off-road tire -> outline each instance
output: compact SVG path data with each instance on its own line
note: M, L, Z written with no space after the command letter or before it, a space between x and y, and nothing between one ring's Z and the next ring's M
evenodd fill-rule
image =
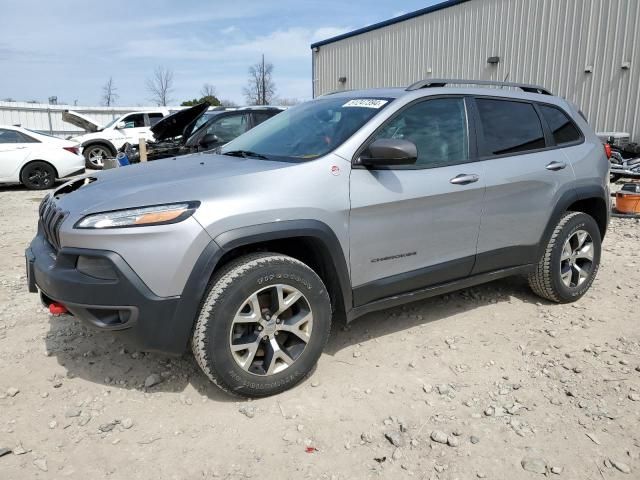
M319 276L305 264L289 256L273 253L256 253L240 257L222 268L211 280L196 321L192 339L192 350L197 363L210 380L228 393L245 397L264 397L287 390L301 381L310 373L317 362L329 337L331 326L331 304L326 288ZM294 363L281 372L262 376L252 374L240 367L233 358L229 342L229 338L234 316L246 298L260 289L276 284L286 284L296 288L305 296L313 313L313 328L305 349Z
M55 184L56 176L56 170L52 165L44 161L33 161L23 167L20 173L20 181L28 190L40 190L52 188Z
M584 295L590 287L596 277L599 266L601 254L601 237L599 228L595 220L591 216L581 212L569 212L564 213L551 235L541 258L528 278L529 284L534 293L548 300L559 303L568 303L576 301ZM583 230L590 234L593 243L594 251L593 265L589 276L582 285L574 287L568 287L561 281L560 266L560 259L564 244L577 230Z

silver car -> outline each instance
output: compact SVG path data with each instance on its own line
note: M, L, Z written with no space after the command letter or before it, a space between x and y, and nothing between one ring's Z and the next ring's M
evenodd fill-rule
M283 112L224 146L218 154L204 153L96 173L63 185L42 201L37 235L26 252L29 288L55 311L67 311L103 330L116 330L136 340L143 349L181 355L190 346L204 373L221 388L242 396L265 396L286 390L305 378L319 358L334 322L348 322L370 312L512 275L527 275L533 291L551 302L573 302L586 293L596 276L609 215L608 162L601 142L573 105L538 86L467 81L429 80L404 88L349 91L323 96Z

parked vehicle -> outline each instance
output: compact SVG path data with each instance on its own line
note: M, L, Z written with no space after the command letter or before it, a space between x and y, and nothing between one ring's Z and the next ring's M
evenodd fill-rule
M137 144L140 138L147 140L154 139L150 128L163 118L169 115L169 111L164 108L149 110L128 113L117 118L103 127L88 117L73 111L65 111L62 116L64 121L90 132L70 139L81 144L86 162L86 168L102 169L104 158L115 158L118 150L126 143Z
M516 90L446 86L457 81L428 80L403 88L339 92L293 107L226 144L218 154L204 153L103 172L68 183L42 201L38 233L26 253L29 289L55 310L63 308L100 329L122 331L145 349L182 355L189 344L203 372L220 387L239 396L263 396L283 391L304 379L321 355L333 322L350 321L367 313L512 275L527 275L533 292L552 302L573 302L582 297L592 284L599 267L602 241L609 221L609 165L602 144L575 106L537 86L465 80L461 83L509 87Z
M36 190L54 187L55 180L84 172L84 161L77 143L60 139L49 135L14 126L0 126L0 183L22 183L26 188Z
M278 107L244 107L231 109L209 110L208 104L204 103L179 111L162 119L151 128L154 140L147 142L147 160L153 160L214 149L225 144L247 131L284 110ZM139 160L138 146L133 144L124 146L121 150L126 152L134 162Z

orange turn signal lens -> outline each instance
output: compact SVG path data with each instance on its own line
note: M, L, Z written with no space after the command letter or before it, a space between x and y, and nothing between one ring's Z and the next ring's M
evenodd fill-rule
M161 223L172 221L188 210L184 208L182 209L170 210L164 211L147 213L139 216L136 218L134 224L139 225Z

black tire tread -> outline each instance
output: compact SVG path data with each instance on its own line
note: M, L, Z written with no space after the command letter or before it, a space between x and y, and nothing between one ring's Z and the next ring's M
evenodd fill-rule
M306 264L292 257L276 253L261 252L246 255L232 261L226 265L212 278L209 289L206 294L195 325L191 343L192 351L198 365L208 378L218 387L227 393L234 396L243 396L234 391L232 387L226 384L212 367L211 362L207 355L208 328L211 324L210 320L215 314L218 300L232 286L236 279L243 276L250 270L268 265L270 263L291 263L299 265L315 274ZM329 338L328 334L323 346L323 350Z
M551 261L552 253L565 225L571 221L572 219L581 215L586 215L582 212L566 211L554 229L548 242L544 253L535 267L534 271L528 276L529 285L535 294L552 302L561 303L562 300L553 287ZM593 279L598 271L595 271L592 276Z
M55 186L56 179L58 179L58 173L55 167L50 163L44 160L32 160L23 166L20 172L19 177L20 183L28 189L31 190L44 190ZM46 167L50 168L53 175L53 179L52 184L48 187L38 188L34 188L30 186L25 182L24 177L25 173L27 169L37 164L41 164Z

